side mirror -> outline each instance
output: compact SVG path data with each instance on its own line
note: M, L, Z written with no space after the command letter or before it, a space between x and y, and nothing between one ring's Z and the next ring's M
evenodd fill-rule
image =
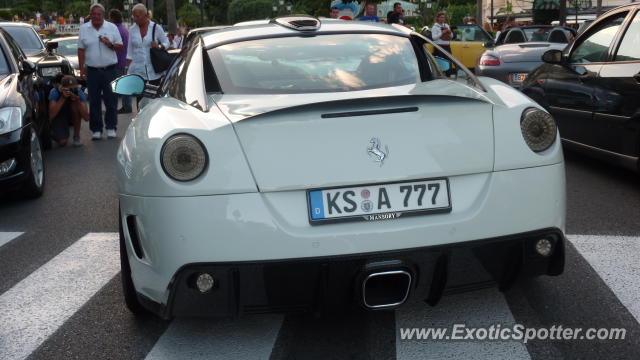
M58 48L58 42L52 42L50 41L46 43L46 48L49 52L53 51L53 50Z
M21 69L20 69L22 74L31 74L35 72L36 71L36 67L34 63L28 60L22 60L21 65Z
M451 63L447 60L440 57L435 57L436 62L439 68L443 73L446 72L451 69Z
M140 95L144 93L145 87L145 82L143 78L139 75L135 74L131 74L120 77L111 82L111 87L113 92L122 95Z
M546 63L553 64L562 64L564 61L563 55L562 51L556 49L552 49L545 52L542 56L542 61Z

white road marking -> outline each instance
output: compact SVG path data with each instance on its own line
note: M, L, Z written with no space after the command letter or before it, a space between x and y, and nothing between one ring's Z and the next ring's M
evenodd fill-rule
M22 232L0 232L0 247L1 247L7 243L18 237L24 233Z
M618 236L576 235L567 235L569 239L580 253L589 263L621 302L631 313L639 323L640 321L640 263L637 258L640 253L640 237Z
M504 328L515 326L515 320L504 297L496 288L492 288L462 294L458 294L444 297L436 307L432 307L421 301L416 301L408 304L396 311L396 356L399 360L410 359L531 359L525 345L517 341L477 340L470 341L456 340L400 340L400 328L448 328L447 333L451 334L454 324L464 324L468 327L487 327L499 324Z
M118 233L89 233L80 239L0 296L0 353L3 359L23 359L27 357L61 326L110 280L120 271Z
M174 320L149 353L146 358L155 360L168 359L263 359L268 360L270 356L283 320L283 315L251 315L235 320L228 320L204 319L200 320L188 319L179 319Z

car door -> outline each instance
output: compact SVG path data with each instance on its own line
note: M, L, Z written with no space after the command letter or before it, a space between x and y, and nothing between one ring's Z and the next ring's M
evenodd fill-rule
M554 66L550 72L544 84L546 102L549 106L549 110L558 123L560 133L563 138L584 144L594 145L598 137L597 128L593 120L593 115L595 108L595 81L603 65L608 59L609 49L621 28L624 21L628 14L628 10L614 13L601 20L576 40L569 53L567 63Z
M640 11L637 11L630 19L617 46L610 51L610 61L603 65L598 78L594 80L595 84L595 97L594 122L599 135L595 145L602 149L628 156L639 157L640 124Z

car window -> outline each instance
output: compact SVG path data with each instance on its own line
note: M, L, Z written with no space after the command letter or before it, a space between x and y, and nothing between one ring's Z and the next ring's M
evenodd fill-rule
M552 29L553 28L547 27L542 27L538 28L524 28L525 35L528 42L535 42L542 41L546 42Z
M0 46L0 76L4 77L4 76L9 74L11 73L11 69L9 63L7 59L7 56L12 56L10 55L5 53L5 52L4 48Z
M228 44L214 48L209 52L222 92L241 94L335 92L348 91L395 86L421 82L417 58L411 42L408 38L379 34L337 34L311 37L290 37L261 39Z
M483 42L491 40L487 35L480 27L476 26L466 26L462 25L453 30L456 35L454 41L476 41Z
M2 28L4 28L11 36L15 41L23 50L27 55L34 55L40 52L44 49L43 43L37 33L30 27L6 26Z
M20 47L16 44L14 39L9 36L5 37L5 39L9 46L9 50L17 63L18 62L24 57L24 54Z
M606 61L609 47L624 20L628 12L623 12L615 15L601 22L587 34L587 38L576 47L570 57L570 63L585 63Z
M77 39L74 39L70 40L58 41L58 48L54 51L57 53L66 56L77 56Z
M625 34L615 57L615 61L627 61L640 60L640 12L637 12L633 20L630 24Z

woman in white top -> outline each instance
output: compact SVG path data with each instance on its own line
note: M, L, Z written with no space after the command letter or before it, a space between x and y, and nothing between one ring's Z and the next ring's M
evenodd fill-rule
M155 33L153 32L155 23L149 19L146 7L143 4L139 3L132 8L132 16L135 23L129 30L129 39L127 53L127 74L137 74L141 76L150 83L154 85L158 85L162 74L155 72L151 63L150 52L151 47L155 48L160 47L168 48L169 42L160 25L155 26Z
M445 23L445 12L438 12L436 15L436 21L432 28L432 37L435 43L441 47L448 52L451 53L450 42L452 38L452 32L448 24ZM440 56L445 57L437 49L435 53L434 51L434 56Z

